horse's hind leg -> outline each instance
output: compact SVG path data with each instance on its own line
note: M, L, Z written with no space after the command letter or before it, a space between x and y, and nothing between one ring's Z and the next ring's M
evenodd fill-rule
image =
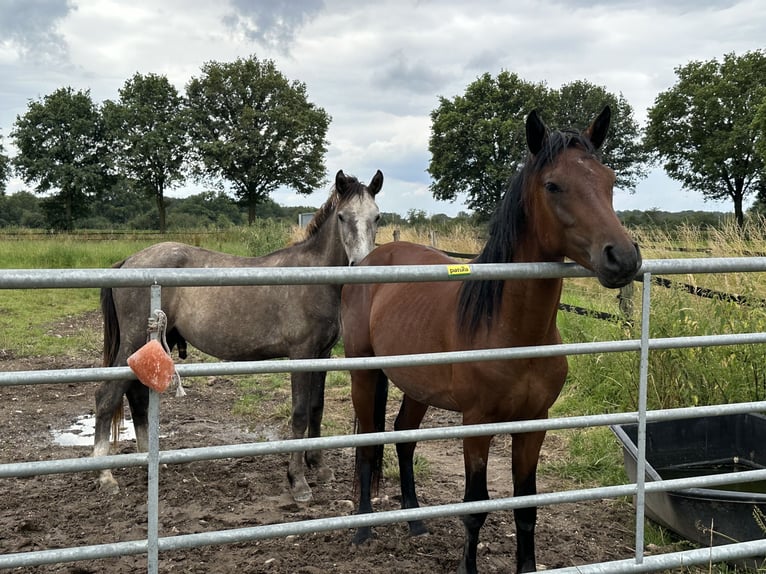
M466 480L464 502L485 500L489 498L487 487L487 461L491 437L470 437L463 440ZM464 553L458 569L458 574L477 574L477 569L476 561L480 530L486 519L488 513L478 513L462 517L465 533Z
M366 433L383 431L385 427L385 415L388 381L383 371L355 371L351 372L352 384L352 399L356 417L356 433ZM382 464L383 444L356 447L354 494L358 493L358 503L357 514L373 513L372 500L373 487L378 488L376 483L379 478ZM373 537L371 526L362 526L357 529L352 544L360 544Z
M419 505L416 492L414 474L414 453L417 442L397 443L396 448L400 473L400 482L402 497L401 508L418 508ZM428 406L405 395L394 425L395 430L402 430L417 429L426 413ZM427 534L428 530L422 520L409 521L409 530L411 536Z
M149 443L148 436L148 418L149 388L142 384L138 380L133 380L126 393L131 410L132 419L136 437L136 443L137 451L142 452L147 452Z
M116 414L121 416L121 411L123 407L123 397L132 381L103 382L95 393L96 401L95 430L93 456L95 457L108 455L110 451L110 437L113 419ZM110 493L116 493L119 489L118 483L114 478L110 469L100 470L99 481L100 488ZM118 438L114 436L115 444Z
M308 422L308 437L312 438L321 436L321 425L323 416L326 373L325 371L312 373L309 401ZM305 457L307 466L315 470L318 482L325 483L334 480L334 473L324 461L323 450L317 449L318 450L307 451Z
M536 495L536 471L540 450L545 436L545 432L514 434L512 441L512 469L514 489L514 496ZM534 538L537 513L536 507L514 509L514 515L517 538L517 572L536 572L535 543Z

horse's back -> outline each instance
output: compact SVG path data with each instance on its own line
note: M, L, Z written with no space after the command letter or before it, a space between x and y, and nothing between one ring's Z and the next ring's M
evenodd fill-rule
M443 252L431 247L415 243L400 241L396 241L381 245L371 252L360 264L376 266L383 265L417 265L448 264L456 262Z
M135 268L189 268L214 266L219 267L227 267L234 266L238 258L229 254L214 251L178 242L162 242L150 246L128 257L123 263L122 267Z

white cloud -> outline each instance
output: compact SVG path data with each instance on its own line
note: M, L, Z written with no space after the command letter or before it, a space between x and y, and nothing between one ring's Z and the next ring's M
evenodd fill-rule
M675 84L674 68L693 60L705 60L762 48L766 30L766 3L756 0L590 1L522 0L518 2L404 1L370 3L347 0L303 0L291 3L189 0L132 0L48 0L32 3L21 0L0 1L0 66L0 129L7 152L12 150L7 136L17 115L24 113L27 103L64 86L90 90L95 100L114 99L126 80L136 72L165 74L181 90L206 61L228 61L252 55L272 59L289 79L305 82L310 100L325 109L333 118L328 136L327 182L339 168L367 181L377 168L384 171L386 179L380 201L384 210L405 213L411 208L453 214L466 208L461 203L435 202L428 191L430 112L437 107L440 95L451 99L484 72L494 75L506 69L529 81L543 81L553 88L583 78L627 99L641 123L657 95ZM731 210L730 204L704 203L700 195L683 191L660 172L639 185L635 196L616 192L617 209L698 209ZM326 190L319 190L309 197L278 191L274 200L319 206L326 197Z

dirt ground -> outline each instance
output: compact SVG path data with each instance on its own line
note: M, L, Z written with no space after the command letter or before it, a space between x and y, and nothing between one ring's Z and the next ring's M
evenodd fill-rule
M315 496L309 504L295 504L286 492L286 455L172 465L160 470L160 536L168 536L348 514L353 513L352 492L353 450L328 450L326 457L337 478L330 484L315 484L308 475ZM463 529L458 517L428 521L430 535L408 538L405 523L376 527L377 539L360 547L351 547L351 530L160 553L161 573L238 573L309 574L330 572L347 573L455 573L463 545ZM0 554L141 539L146 535L146 472L143 468L115 469L121 489L114 497L99 491L95 474L65 474L0 480ZM0 461L44 460L91 456L91 446L60 446L53 441L52 429L66 429L76 417L93 413L95 384L0 387ZM632 557L633 553L633 513L627 502L606 500L539 508L536 542L539 570ZM186 398L161 397L161 449L171 449L264 440L263 430L254 432L233 409L241 394L233 378L186 379ZM458 502L463 498L463 473L461 447L458 441L420 443L417 452L429 462L430 474L418 483L422 506ZM481 533L479 568L482 573L515 571L515 535L511 513L491 513ZM146 571L146 557L137 556L15 569L14 573L100 573L125 574ZM0 371L98 366L99 356L56 358L18 358L0 348ZM509 439L495 439L490 459L489 486L492 498L511 495ZM384 480L376 510L399 508L398 482ZM348 392L327 396L326 414L350 411ZM563 439L551 432L543 448L542 462L563 454ZM561 480L539 477L539 492L578 488ZM459 420L453 415L432 410L423 426ZM119 452L134 452L133 441L122 441ZM275 422L278 432L285 437L286 423Z

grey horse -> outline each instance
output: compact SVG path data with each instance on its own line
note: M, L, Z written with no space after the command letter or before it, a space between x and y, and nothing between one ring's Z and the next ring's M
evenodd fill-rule
M187 342L204 353L223 360L259 360L286 357L291 359L328 358L340 335L339 313L341 285L271 285L258 286L170 287L162 289L162 309L167 316L168 341L185 355ZM305 240L261 257L241 257L173 242L160 243L145 249L116 264L114 268L173 268L347 266L356 264L373 249L380 215L375 199L383 184L383 174L378 170L368 186L340 170L329 197L307 226ZM131 354L146 343L150 289L126 288L102 288L101 303L104 320L104 366L123 366ZM147 413L149 390L136 379L102 383L96 393L96 418L93 457L110 453L110 431L115 441L118 434L115 427L123 417L123 395L127 396L135 428L137 448L145 452L148 445ZM292 372L292 437L320 436L326 372ZM322 451L292 453L287 467L292 497L299 502L310 501L312 493L304 473L304 464L315 470L318 482L332 480L333 474L323 461ZM120 488L109 469L100 472L99 481L102 488L114 493Z

